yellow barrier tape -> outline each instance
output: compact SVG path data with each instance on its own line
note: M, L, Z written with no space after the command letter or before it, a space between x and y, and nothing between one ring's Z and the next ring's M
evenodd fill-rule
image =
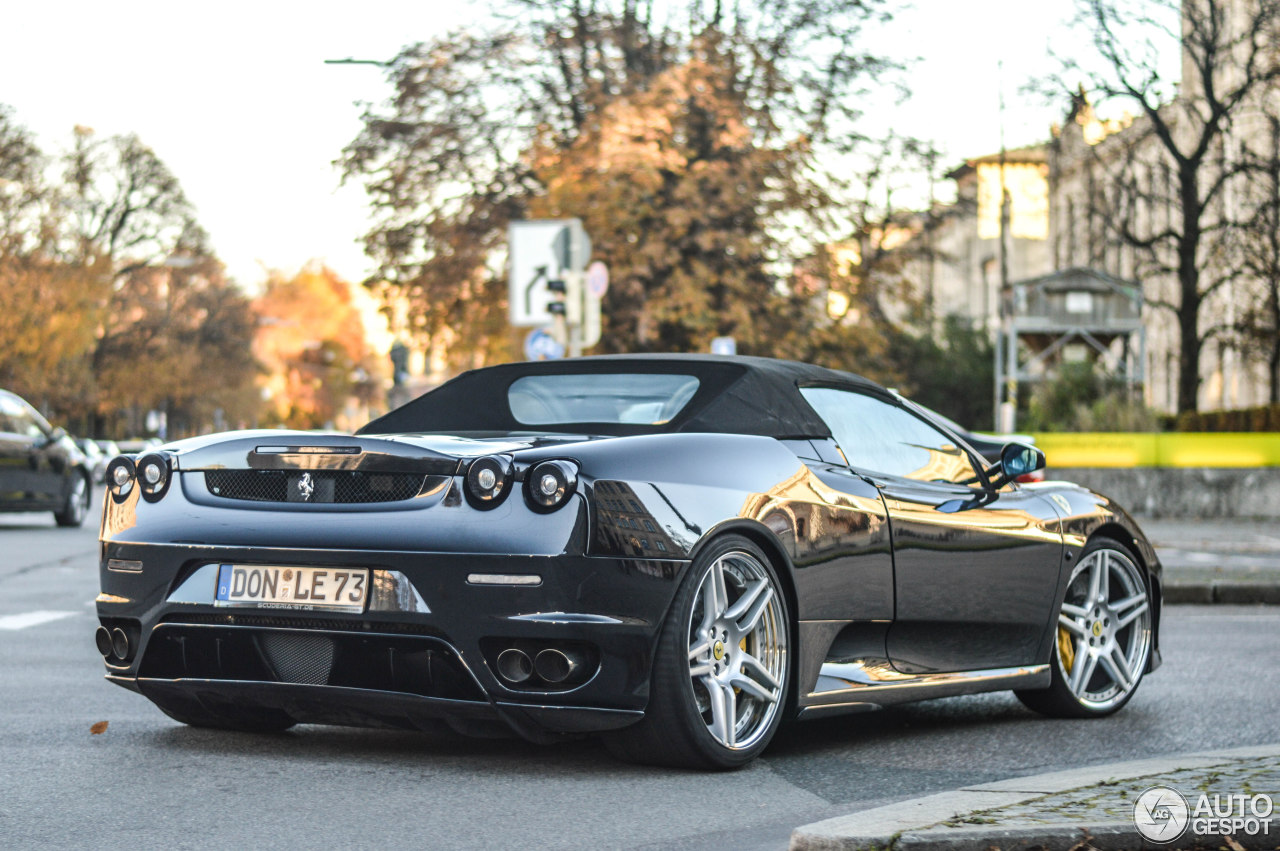
M1208 467L1229 468L1280 466L1280 433L1039 433L1035 435L1037 446L1045 452L1048 466L1059 468L1088 467Z

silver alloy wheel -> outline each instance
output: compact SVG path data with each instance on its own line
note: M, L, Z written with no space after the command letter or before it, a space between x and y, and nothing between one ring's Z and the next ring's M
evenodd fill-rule
M702 578L692 602L688 651L689 671L698 708L711 736L723 747L736 750L749 748L767 733L783 702L787 664L787 631L780 594L770 573L752 554L734 549L714 560Z
M1091 552L1075 569L1060 612L1057 647L1059 663L1067 688L1081 705L1097 711L1105 711L1123 702L1138 684L1145 670L1150 652L1152 615L1144 577L1135 563L1119 549L1104 546Z
M67 525L78 526L82 523L88 511L89 496L87 484L83 476L75 474L71 492L68 497L65 513Z

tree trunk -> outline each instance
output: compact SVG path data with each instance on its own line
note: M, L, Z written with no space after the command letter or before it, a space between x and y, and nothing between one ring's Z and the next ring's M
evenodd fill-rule
M1269 360L1269 384L1270 390L1269 394L1270 404L1275 404L1280 403L1280 344L1273 345Z
M1202 298L1199 288L1200 269L1197 264L1199 243L1201 236L1201 220L1204 212L1198 189L1198 172L1200 164L1198 160L1183 161L1180 171L1180 192L1182 227L1182 238L1178 244L1178 274L1180 293L1177 315L1180 333L1180 352L1177 409L1178 413L1195 412L1198 407L1199 372L1202 343L1199 333L1199 314Z
M1185 295L1179 311L1180 347L1177 413L1196 412L1198 405L1198 390L1200 381L1199 368L1202 345L1198 333L1198 298L1189 303Z

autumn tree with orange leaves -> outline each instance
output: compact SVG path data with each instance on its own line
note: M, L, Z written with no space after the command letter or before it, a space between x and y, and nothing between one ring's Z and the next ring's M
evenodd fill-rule
M342 421L347 400L354 399L366 407L379 401L384 358L377 357L367 344L363 320L352 299L351 286L326 267L312 265L290 278L273 272L262 295L253 303L258 325L253 349L266 369L267 409L265 422L294 428L351 427L362 425L367 413L355 423Z
M0 385L18 392L80 434L124 437L142 435L148 411L164 411L171 436L255 421L258 404L254 384L257 367L249 352L253 326L248 300L226 276L177 180L156 153L133 135L98 138L89 128L76 127L69 152L55 162L45 156L8 108L0 106ZM54 164L63 166L59 181Z
M593 240L593 255L611 267L600 351L703 351L712 337L732 334L744 354L807 353L803 341L818 327L839 338L884 334L870 323L834 323L817 298L791 286L795 269L862 225L849 220L844 197L857 152L867 143L858 132L858 94L891 66L867 47L866 31L886 13L878 0L773 0L762 4L680 3L661 6L645 0L581 0L573 2L494 1L491 25L408 47L389 65L396 97L364 115L364 129L344 153L346 175L365 182L378 221L365 242L392 299L409 303L415 331L426 340L453 333L463 345L511 354L511 331L505 331L506 284L500 262L510 220L579 216Z

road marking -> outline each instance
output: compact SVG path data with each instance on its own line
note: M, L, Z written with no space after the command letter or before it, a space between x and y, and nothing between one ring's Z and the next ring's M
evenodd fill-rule
M57 620L77 614L71 611L55 611L42 610L0 617L0 630L18 630Z

